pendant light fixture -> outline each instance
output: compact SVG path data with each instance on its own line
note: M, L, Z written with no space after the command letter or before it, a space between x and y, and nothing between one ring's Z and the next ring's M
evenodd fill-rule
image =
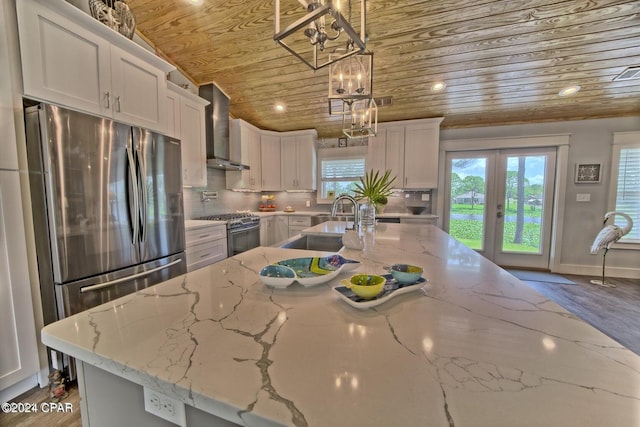
M371 99L365 99L355 100L349 103L345 102L343 105L344 110L343 119L343 134L350 139L361 139L377 135L377 106L375 101L372 97Z
M351 104L355 101L360 100L368 100L373 98L373 52L361 52L340 61L331 64L329 70L329 82L328 103L330 115L340 115L344 114L343 104Z
M365 38L366 0L353 1L360 6L353 8L351 0L281 0L275 0L275 41L315 71L319 69L365 50L366 46ZM332 48L340 45L351 47L339 55L331 55ZM281 26L281 16L289 18L298 17L295 21L291 22L282 30Z

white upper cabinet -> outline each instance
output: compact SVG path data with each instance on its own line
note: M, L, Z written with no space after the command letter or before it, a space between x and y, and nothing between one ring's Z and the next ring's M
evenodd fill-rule
M24 89L25 96L66 106L78 110L109 117L131 124L162 132L166 132L166 73L176 68L163 60L64 1L22 0L17 2Z
M207 183L206 154L205 115L205 108L210 102L167 81L168 90L167 103L167 134L181 140L182 174L183 186L190 187L205 187Z
M249 166L248 170L226 172L226 185L228 189L255 191L261 191L262 186L260 134L260 130L252 125L240 119L235 119L230 121L230 138L231 150L230 159L231 161Z
M443 118L427 119L385 123L379 126L378 135L369 139L367 160L367 171L372 169L382 171L389 169L396 178L394 188L411 189L426 189L437 188L439 145L439 125Z
M430 121L406 125L405 130L404 153L404 181L403 188L408 189L420 189L437 188L438 182L439 133L439 125L442 119L431 119Z
M287 132L281 134L281 168L282 172L281 177L283 190L306 191L311 191L316 190L316 168L315 131L301 131L297 132Z
M261 139L261 161L262 183L262 191L279 191L282 189L281 178L281 143L279 135L264 131L260 137Z

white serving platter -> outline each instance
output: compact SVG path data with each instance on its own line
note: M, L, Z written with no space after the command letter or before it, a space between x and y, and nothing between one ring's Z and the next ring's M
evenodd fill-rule
M372 299L367 300L358 296L345 286L338 286L333 288L333 290L338 296L342 300L353 307L359 309L364 309L374 307L384 303L389 300L397 296L415 291L423 288L429 281L422 277L415 283L408 285L401 284L394 279L392 275L387 274L382 276L387 280L383 290L380 295Z

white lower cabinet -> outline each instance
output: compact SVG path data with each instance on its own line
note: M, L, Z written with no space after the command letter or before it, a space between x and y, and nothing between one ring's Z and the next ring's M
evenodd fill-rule
M260 217L260 246L271 246L277 242L276 237L276 216L270 216L266 217Z
M15 171L0 171L0 296L0 343L0 401L5 402L24 392L35 385L35 381L24 383L29 377L33 377L39 370L39 365L36 332L29 277L20 192L19 173Z
M305 229L311 227L311 217L307 215L305 216L289 216L288 221L288 237L291 237L301 233Z
M276 230L276 243L281 242L289 238L289 217L282 215L274 217L276 218L275 222Z
M187 271L190 272L221 260L227 258L228 254L227 249L227 235L226 224L206 224L202 225L188 227L185 232L187 265Z

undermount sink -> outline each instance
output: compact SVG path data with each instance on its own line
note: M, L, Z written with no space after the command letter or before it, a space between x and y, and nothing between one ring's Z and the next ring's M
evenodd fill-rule
M332 252L336 252L340 250L343 245L341 236L330 236L308 235L301 235L300 237L286 242L280 248L299 249L312 250Z

